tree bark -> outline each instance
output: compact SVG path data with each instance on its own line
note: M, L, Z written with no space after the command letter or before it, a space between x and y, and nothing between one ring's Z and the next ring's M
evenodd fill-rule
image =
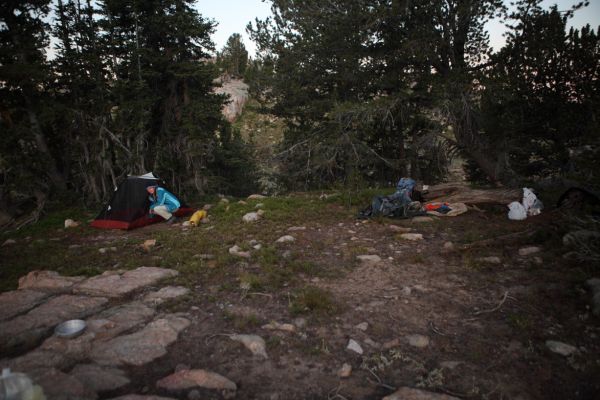
M522 196L521 189L509 189L505 188L487 189L474 189L463 183L448 183L429 187L426 193L422 194L426 202L436 201L440 201L452 203L464 203L469 205L484 204L499 204L506 205L514 201L520 201Z

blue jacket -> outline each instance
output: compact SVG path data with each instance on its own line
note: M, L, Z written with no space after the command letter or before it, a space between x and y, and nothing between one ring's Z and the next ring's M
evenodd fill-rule
M167 207L168 211L172 213L180 207L180 203L178 199L171 193L161 187L156 187L156 201L153 196L148 196L151 203L150 208L150 212L157 206L163 205Z

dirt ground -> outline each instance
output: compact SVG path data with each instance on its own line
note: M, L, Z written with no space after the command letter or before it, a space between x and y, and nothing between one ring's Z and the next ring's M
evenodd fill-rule
M232 237L206 225L191 231L162 224L127 232L101 231L101 243L120 243L132 250L144 239L158 237L159 247L148 253L136 250L134 260L140 264L168 265L183 272L176 282L191 287L193 295L165 306L171 311L188 313L192 323L163 358L147 366L127 369L133 383L125 390L103 394L103 398L132 392L185 398L220 399L233 395L202 389L173 393L157 390L155 381L183 366L207 369L228 377L238 385L235 399L380 399L403 385L468 399L600 399L600 320L590 313L590 298L582 283L598 271L597 266L581 265L564 259L561 238L564 232L557 212L548 212L521 222L509 221L503 207L472 211L457 217L420 222L408 220L358 220L339 204L327 204L320 213L293 218L266 218L251 225L241 227ZM228 339L226 333L258 334L266 340L268 360L254 358L243 346ZM525 239L503 241L465 250L465 244L525 230L534 232ZM246 260L228 255L226 250L235 243L247 248L251 239L266 246ZM545 345L549 339L575 345L578 350L569 357L554 353ZM98 238L98 231L85 231L85 236L64 236L63 243L91 244ZM423 235L423 241L405 241L390 225L405 227ZM296 324L295 332L274 331L262 327L271 321ZM189 249L176 260L165 255L176 245ZM518 255L520 247L539 246L539 252L525 256ZM286 234L294 236L295 242L273 245L274 239ZM380 262L360 263L358 255L379 255ZM345 362L353 368L349 377L341 378L337 373ZM347 349L350 338L363 348L362 355ZM191 254L216 254L215 260L200 261ZM190 235L203 235L204 239L189 243ZM118 253L108 263L119 261ZM129 266L123 260L117 267Z

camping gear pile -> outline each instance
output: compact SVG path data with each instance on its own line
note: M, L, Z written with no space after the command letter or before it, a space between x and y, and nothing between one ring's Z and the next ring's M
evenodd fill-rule
M508 206L509 210L508 215L509 220L523 220L527 218L527 216L532 216L539 215L543 208L543 204L537 197L530 188L523 188L523 198L522 202L511 202Z
M97 228L112 229L123 229L127 230L137 228L165 220L157 215L149 215L150 202L147 195L147 187L152 186L158 186L165 187L165 183L151 173L149 173L139 176L128 176L116 189L110 201L90 225ZM173 215L180 217L191 214L193 210L183 203Z
M423 192L416 189L417 185L415 180L411 178L403 177L399 181L396 187L396 192L389 196L380 195L373 197L371 204L359 212L358 218L369 218L382 216L393 218L411 218L416 216L429 215L444 217L453 217L467 212L467 206L463 203L436 202L422 203L423 197L427 192L427 186L423 186Z
M420 192L415 190L416 182L410 178L401 178L396 187L396 192L389 196L382 196L380 195L373 197L371 204L359 212L358 218L364 218L379 217L379 216L395 218L409 218L427 214L423 210L420 201L415 200L420 198Z

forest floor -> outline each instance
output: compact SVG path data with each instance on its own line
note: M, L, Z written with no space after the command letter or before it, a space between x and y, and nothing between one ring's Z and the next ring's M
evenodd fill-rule
M126 386L99 395L103 399L129 393L152 394L179 398L294 399L379 399L405 386L467 399L591 399L600 396L600 319L591 314L584 282L598 272L597 266L577 264L562 257L567 251L560 240L565 231L559 212L549 211L523 221L508 221L505 206L492 206L450 218L357 220L358 205L365 205L373 193L366 193L350 202L344 195L324 198L318 193L299 193L283 197L213 203L208 223L195 228L158 224L131 231L97 230L86 225L92 215L74 209L50 215L35 226L0 235L0 241L15 240L0 247L2 291L16 289L18 278L33 270L56 270L59 274L93 276L109 270L129 270L143 266L174 269L180 274L162 283L188 287L189 294L158 306L160 311L185 315L190 322L163 356L143 366L122 366L131 380ZM227 377L238 385L235 393L206 389L171 391L157 387L156 382L176 370L205 369ZM253 356L248 349L224 335L235 334L256 334L265 340L268 358ZM463 245L527 230L535 232L523 241L504 241L465 250ZM558 341L576 347L568 357L551 351L547 341ZM243 223L242 215L255 210L259 202L265 214L259 221ZM423 235L423 240L403 240L398 227ZM83 221L82 226L66 229L62 227L65 217ZM251 255L247 258L229 254L234 244ZM272 322L289 324L282 331L264 326ZM362 354L347 348L351 339L361 347ZM352 368L347 377L338 376L344 363ZM144 250L140 244L154 238L157 244ZM293 236L293 242L275 243L284 235ZM531 254L519 255L520 248L535 247ZM379 257L360 261L360 255L375 255Z

